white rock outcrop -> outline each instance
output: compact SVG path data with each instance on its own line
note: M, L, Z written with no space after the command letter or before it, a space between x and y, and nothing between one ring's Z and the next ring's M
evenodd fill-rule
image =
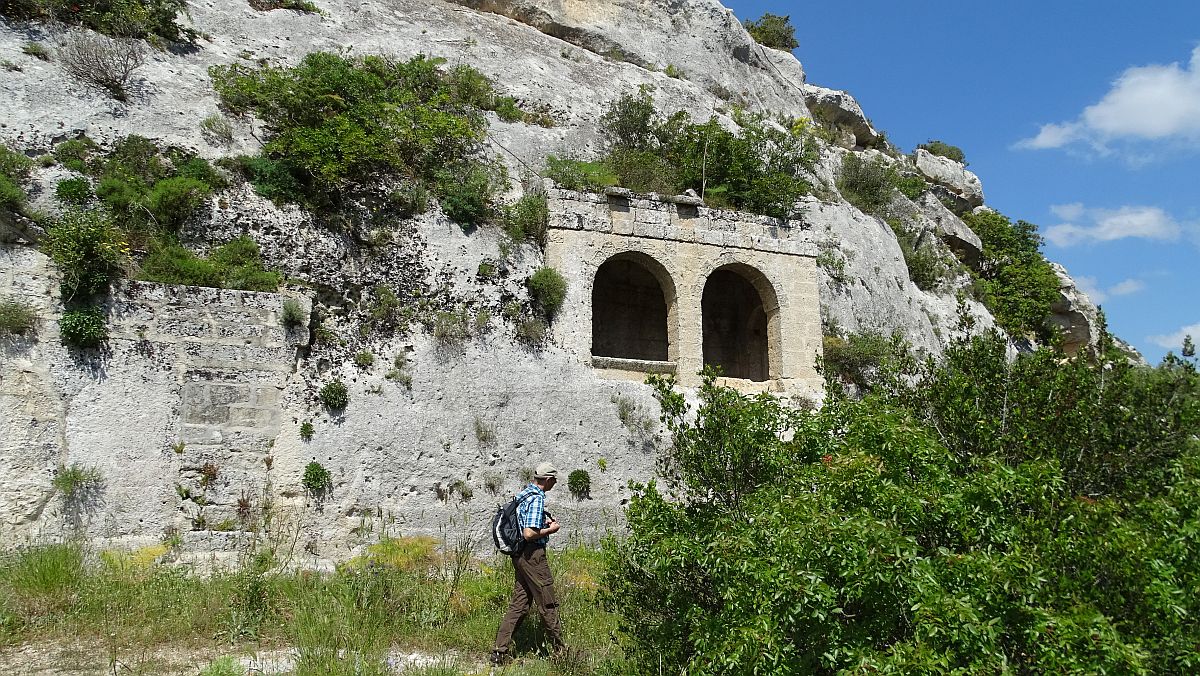
M929 181L945 189L949 196L962 205L961 211L966 211L982 205L985 200L981 181L975 174L969 171L959 162L930 153L922 148L914 151L914 159L917 170Z
M946 207L932 192L926 192L917 199L915 203L920 210L919 215L921 222L935 233L955 254L963 262L971 267L975 266L982 252L982 243L979 237L957 216Z
M879 143L881 136L868 119L855 98L847 92L818 86L807 83L802 90L805 102L814 117L848 133L853 137L849 139L848 148L861 147L873 147Z

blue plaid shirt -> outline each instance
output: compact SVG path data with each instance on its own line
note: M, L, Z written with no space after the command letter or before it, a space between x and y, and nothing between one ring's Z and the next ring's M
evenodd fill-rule
M531 483L515 496L519 499L517 514L519 523L522 528L531 528L537 530L545 527L544 516L545 492L535 484ZM547 544L549 539L548 535L529 542L532 544L543 546Z

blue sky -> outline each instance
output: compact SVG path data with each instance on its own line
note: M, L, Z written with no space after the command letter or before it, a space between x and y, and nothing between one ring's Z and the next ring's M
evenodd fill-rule
M851 92L869 116L903 151L932 138L959 145L982 180L988 204L1009 216L1035 223L1047 240L1044 250L1048 258L1061 263L1105 310L1111 329L1155 363L1170 349L1177 352L1185 331L1200 339L1200 77L1200 2L1186 0L1133 2L1107 0L976 3L933 0L903 4L890 0L807 3L755 0L723 0L742 20L768 12L790 16L800 45L796 52L812 83Z

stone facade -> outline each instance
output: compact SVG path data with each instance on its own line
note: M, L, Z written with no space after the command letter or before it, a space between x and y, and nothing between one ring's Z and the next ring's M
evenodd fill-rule
M806 224L707 208L695 197L635 196L622 189L609 189L605 195L548 189L550 219L546 253L547 264L562 273L568 282L567 300L555 326L555 342L608 377L642 379L648 372L674 373L684 386L695 386L704 365L718 362L729 376L725 381L741 390L812 394L820 390L821 380L814 367L822 341L817 280L816 245ZM645 304L638 298L606 299L601 291L602 265L620 260L649 273L658 283L666 310L661 319L647 320L641 330L658 335L660 322L666 322L666 358L646 358L632 346L626 354L602 354L612 346L595 335L606 328L592 312L601 305ZM762 369L733 361L733 355L763 353ZM616 282L613 293L629 295L630 283ZM762 329L748 330L739 324L758 322Z

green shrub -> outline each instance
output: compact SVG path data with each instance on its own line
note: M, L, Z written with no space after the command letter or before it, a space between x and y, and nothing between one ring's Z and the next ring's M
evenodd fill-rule
M237 64L214 67L209 71L222 104L235 115L254 114L263 120L269 134L262 155L268 162L246 163L256 187L266 183L266 197L299 201L313 207L337 206L345 193L387 177L411 177L428 184L445 183L436 177L451 167L478 190L477 174L463 168L477 163L472 159L482 140L485 122L473 100L464 104L466 84L437 70L443 60L418 56L404 62L373 56L350 58L328 53L311 53L293 68ZM464 208L459 215L470 219L478 211Z
M906 349L901 337L897 334L890 338L881 334L869 332L850 334L846 339L838 336L825 336L823 340L823 368L828 386L831 391L841 383L853 384L861 389L866 388L874 373L881 367L903 354Z
M548 267L542 267L535 271L528 280L527 284L532 298L544 311L547 317L551 318L557 313L566 297L567 287L567 282L555 269Z
M910 200L915 200L928 190L929 186L926 180L921 176L914 174L898 176L896 183L896 188Z
M525 113L516 104L515 100L511 97L501 97L496 100L495 111L500 119L509 122L516 122L525 120Z
M193 178L183 177L176 177L162 180L156 183L146 196L145 204L152 214L159 226L170 231L178 231L201 204L203 204L211 193L211 188L205 183Z
M8 177L0 175L0 208L15 212L20 212L25 207L26 201L26 196L22 188Z
M321 402L328 410L335 412L343 410L348 406L349 400L348 389L342 380L334 380L321 388L318 395Z
M291 297L283 301L280 314L280 322L286 327L294 328L303 325L306 319L304 310L299 302Z
M488 261L481 261L477 269L477 276L481 279L491 279L495 277L497 273L496 265L492 262Z
M600 191L607 187L616 186L619 182L619 178L602 163L591 162L569 159L562 159L550 155L547 159L546 176L552 179L561 187L568 190L585 191Z
M55 195L56 199L63 204L75 206L85 206L94 196L90 181L84 176L60 180L56 186Z
M514 242L519 242L527 239L544 248L549 216L546 196L539 194L527 194L514 204L505 208L504 213L505 231Z
M478 164L468 164L449 170L445 170L439 173L436 189L442 211L452 220L464 226L478 226L491 218L493 211L493 196L501 180L490 167Z
M161 283L272 292L277 290L281 280L280 274L263 268L257 244L247 236L242 236L213 249L207 258L202 258L180 245L172 243L156 242L141 265L140 279Z
M22 53L36 58L43 61L50 61L50 51L43 44L36 42L30 41L22 44Z
M438 311L433 318L432 334L435 340L441 345L447 347L455 347L461 345L470 335L467 312L463 311Z
M122 273L128 259L128 246L122 233L108 214L98 210L69 209L49 228L43 243L44 249L58 267L63 276L62 287L64 300L70 300L79 295L88 295L105 291L112 280Z
M214 113L207 116L200 121L200 128L203 134L219 144L227 146L232 145L233 141L233 127L229 120L222 115Z
M26 202L26 196L21 186L24 181L28 178L32 167L32 161L27 157L10 149L0 143L0 207L17 213L23 210Z
M71 26L82 26L112 37L145 39L158 43L164 40L171 42L191 42L200 34L193 29L178 24L178 13L186 11L186 3L181 0L110 0L103 2L80 4L63 3L52 0L11 0L0 12L8 18L52 24L59 23Z
M93 306L88 306L82 308L65 311L59 321L60 339L66 345L81 348L99 347L108 337L108 332L105 315L99 307Z
M318 462L312 461L306 465L304 470L301 483L304 488L311 493L316 494L322 494L329 490L332 486L332 477L329 471L322 465Z
M38 317L32 306L17 300L9 299L0 299L0 336L24 335L33 333L37 326Z
M1196 432L1198 395L1195 366L1176 361L1154 370L1064 358L1050 349L1009 362L1002 337L958 345L964 350L893 396L881 392L860 401L834 397L818 412L798 412L769 397L745 397L706 378L695 409L663 379L654 383L673 442L666 449L664 476L679 478L637 487L627 512L629 536L607 543L611 564L603 581L609 605L622 614L628 654L640 674L666 662L687 673L999 673L1167 673L1192 670L1200 628L1188 619L1200 610L1200 598L1189 592L1200 579L1194 522L1200 503L1200 447L1187 436ZM1146 480L1128 488L1094 480L1114 469L1136 470Z
M305 420L301 425L299 429L299 436L304 441L310 441L313 437L315 431L313 423L309 420Z
M198 181L206 186L210 192L223 189L229 184L224 175L205 159L197 156L188 157L181 156L176 158L176 176L180 178L191 179Z
M269 11L279 9L292 10L307 13L320 13L319 7L307 0L250 0L249 4L253 8L259 11Z
M542 344L545 340L548 329L545 319L535 317L521 320L516 327L516 335L520 340L528 345L536 347Z
M929 140L928 142L920 144L917 147L933 154L948 158L967 166L964 153L958 146L951 145L939 140Z
M75 139L70 139L57 144L52 151L53 157L66 168L82 173L88 173L90 162L98 147L93 141L85 135Z
M8 178L16 182L20 182L25 180L29 177L33 164L32 160L22 154L12 150L3 144L0 144L0 175Z
M578 499L583 499L590 498L591 483L589 474L586 470L580 469L576 469L568 474L568 488L570 493Z
M795 37L795 30L790 21L790 16L780 16L765 12L758 20L744 20L743 25L755 41L764 46L785 51L790 51L798 47L798 43Z
M368 351L359 351L354 357L354 364L360 368L368 368L374 364L375 360L374 354Z
M1041 253L1042 238L1037 234L1037 226L1021 220L1014 224L1002 214L991 210L964 214L963 220L980 238L983 245L981 259L976 269L983 292L981 300L993 315L998 325L1010 334L1017 337L1031 335L1047 338L1052 334L1045 323L1051 306L1058 298L1059 280Z
M265 157L255 157L239 156L230 162L251 182L258 194L278 204L289 203L303 203L305 199L305 188L294 174L297 170L284 160L277 160Z
M428 209L429 193L427 189L418 182L407 181L389 194L388 201L399 217L406 218L425 213Z
M877 157L869 161L864 159L854 152L846 155L837 177L837 187L845 199L864 213L875 215L881 215L892 200L900 179L896 170L881 158Z

